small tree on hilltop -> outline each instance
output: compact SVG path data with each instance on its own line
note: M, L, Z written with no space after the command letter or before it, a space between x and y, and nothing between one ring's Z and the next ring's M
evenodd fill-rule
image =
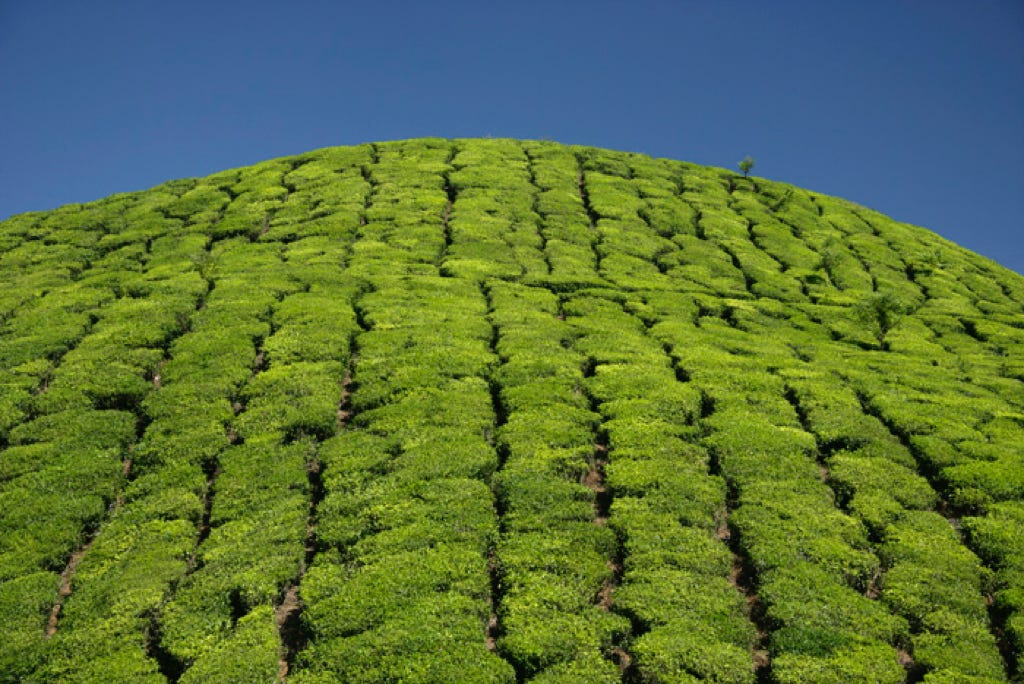
M738 163L739 168L743 173L744 177L747 177L750 171L753 167L755 163L754 159L749 156L747 156Z

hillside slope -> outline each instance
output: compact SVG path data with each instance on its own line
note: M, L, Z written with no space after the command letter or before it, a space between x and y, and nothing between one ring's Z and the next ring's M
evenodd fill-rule
M691 682L997 682L1017 677L1024 648L1024 278L936 236L845 201L719 169L550 142L422 139L319 151L0 222L0 681L262 682Z

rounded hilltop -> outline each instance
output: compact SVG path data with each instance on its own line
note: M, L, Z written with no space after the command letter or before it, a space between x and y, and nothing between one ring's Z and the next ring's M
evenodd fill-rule
M733 171L615 151L538 141L431 138L331 148L0 221L0 661L3 681L288 682L669 682L1006 681L1020 675L1024 636L1024 278L929 232L840 199Z

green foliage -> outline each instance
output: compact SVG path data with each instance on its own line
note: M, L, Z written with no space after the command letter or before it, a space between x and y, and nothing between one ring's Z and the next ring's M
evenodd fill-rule
M685 622L681 624L654 630L639 637L632 646L636 656L636 666L642 677L650 681L703 681L707 680L740 684L754 682L754 671L749 649L716 640Z
M185 672L180 681L185 682L213 682L270 681L277 675L278 667L277 649L279 644L272 606L263 606L241 618L235 628L231 637L207 655L199 659Z
M772 666L773 677L780 683L795 684L809 682L866 681L896 684L905 681L906 672L899 662L894 651L885 645L876 643L855 644L826 657L798 654L783 654L773 659Z
M887 334L906 312L906 307L891 290L885 290L876 293L864 299L855 306L854 313L858 320L871 328L878 340L879 344L883 343Z
M299 675L292 681L309 681L303 675L317 673L333 682L337 680L370 684L382 681L401 681L416 682L459 681L504 684L515 682L515 672L508 663L485 649L480 638L484 624L476 608L477 603L453 592L425 597L418 601L410 601L394 618L370 630L348 635L318 637L315 643L301 655Z
M914 659L913 676L936 682L1002 681L1024 655L1024 562L1021 558L1024 280L933 235L851 203L726 170L551 142L422 139L322 150L0 223L0 681L161 681L170 669L183 681L270 681L287 653L290 681L612 682L627 656L637 681L757 681L765 648L775 682L904 681L901 650ZM70 595L58 594L62 572L70 578ZM56 634L45 635L58 600Z
M60 582L57 573L37 571L0 584L0 633L3 645L0 649L0 674L4 681L16 682L24 678L45 662L45 649L44 634L53 599L54 590Z

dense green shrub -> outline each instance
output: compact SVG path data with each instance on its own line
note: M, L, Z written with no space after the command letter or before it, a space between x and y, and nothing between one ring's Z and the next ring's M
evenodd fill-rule
M45 662L45 648L44 635L53 600L54 592L60 581L56 573L50 572L28 573L0 584L0 634L3 640L3 646L0 650L0 671L4 680L14 682L26 677Z

